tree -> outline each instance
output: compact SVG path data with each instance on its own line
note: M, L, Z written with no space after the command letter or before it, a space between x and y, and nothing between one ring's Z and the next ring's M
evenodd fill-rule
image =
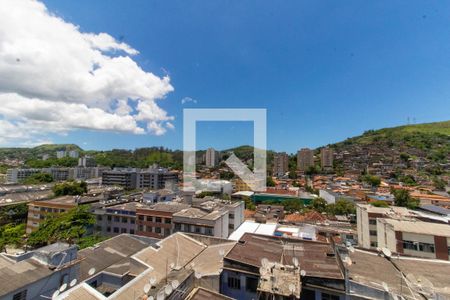
M291 169L289 172L289 178L292 179L296 179L297 177L296 171L295 169Z
M339 199L334 203L336 204L329 204L327 207L327 213L333 215L347 215L356 213L356 209L354 204L351 202L344 199Z
M438 177L434 177L433 180L434 187L438 190L445 190L446 182L442 179Z
M245 209L252 210L252 211L256 210L256 207L254 203L251 198L247 196L243 196L242 198L244 201L245 205Z
M266 183L267 186L270 187L274 187L276 185L272 177L271 176L267 176Z
M53 191L55 196L74 195L81 195L87 192L87 183L83 181L81 182L72 181L69 181L58 184L57 184L53 187Z
M378 201L374 201L370 203L372 206L379 207L385 207L383 208L389 207L389 206L386 201L376 200Z
M312 208L317 211L321 213L326 211L327 206L327 202L324 199L320 197L315 197L317 198L314 198L311 204Z
M16 225L12 224L8 224L1 227L0 234L0 249L6 251L6 246L9 245L13 245L14 247L18 247L22 245L24 240L23 237L25 233L25 223L21 223L23 224Z
M71 243L76 243L82 238L87 231L89 227L95 223L95 218L93 214L89 212L89 207L85 205L80 205L66 212L58 214L50 215L39 225L38 229L30 234L28 241L28 245L35 247L38 247L53 243L57 241L63 241Z
M53 177L49 174L40 172L42 173L37 173L32 175L28 177L21 182L24 184L36 184L49 183L53 181Z
M396 190L392 190L392 192L394 196L394 202L396 206L407 207L413 209L417 207L420 203L421 202L417 199L411 197L409 191L405 189L398 189Z
M373 187L377 187L381 184L381 180L380 177L368 174L362 176L362 181L372 186Z

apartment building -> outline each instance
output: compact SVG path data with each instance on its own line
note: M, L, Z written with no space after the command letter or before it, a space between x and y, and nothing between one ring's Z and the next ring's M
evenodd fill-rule
M323 170L330 169L334 168L333 167L333 150L329 148L322 148L320 153L321 157L321 166Z
M28 205L28 213L27 218L26 233L28 234L36 230L39 226L46 218L49 214L57 214L62 213L82 204L89 204L96 203L104 199L101 194L94 197L72 196L65 196L47 200L42 200L30 202Z
M371 205L365 204L357 204L356 207L357 229L358 233L358 244L360 247L376 249L378 246L378 242L377 221L381 218L393 218L412 219L414 216L409 209L402 207L397 207L393 206L388 208L376 207Z
M41 169L21 169L16 168L12 169L8 169L7 171L6 178L6 182L9 183L18 183L29 177L33 175L41 172Z
M219 164L220 158L220 153L214 149L212 148L208 148L205 155L205 163L207 167L215 167Z
M159 202L153 205L145 207L140 207L136 209L136 233L137 235L155 238L164 238L170 235L174 232L172 219L174 214L182 210L190 207L190 205L182 203L174 202Z
M287 153L283 152L281 153L275 153L274 156L272 173L273 171L273 176L279 177L283 177L289 170L289 166L288 165L289 161L289 157Z
M142 170L136 169L125 169L123 170L119 169L108 171L104 171L102 174L102 185L116 185L121 186L127 189L146 188L155 189L161 189L165 188L167 183L168 184L172 185L178 181L178 174L175 172L171 172L166 169L160 168L155 169Z
M136 212L138 209L146 207L146 205L138 202L129 202L95 209L94 212L96 216L96 222L95 231L105 236L113 236L125 233L132 234L136 234Z
M301 172L305 172L308 168L314 166L314 155L313 150L312 150L308 148L301 148L297 153L297 170Z
M378 238L377 239L379 248L388 248L391 252L419 257L446 260L450 260L450 226L446 224L441 224L418 221L411 221L388 219L379 219L377 225Z
M81 167L96 167L96 163L95 159L89 156L83 156L78 159L78 166Z

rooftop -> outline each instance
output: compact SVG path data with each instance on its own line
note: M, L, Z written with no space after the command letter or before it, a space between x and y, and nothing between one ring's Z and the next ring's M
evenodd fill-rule
M450 237L450 226L446 224L441 224L428 222L416 221L407 221L403 220L401 221L390 219L379 219L379 222L388 224L392 226L395 231L414 233L428 235L437 236L441 236Z
M192 290L192 292L187 296L186 300L231 300L234 299L213 291L205 289L201 287Z

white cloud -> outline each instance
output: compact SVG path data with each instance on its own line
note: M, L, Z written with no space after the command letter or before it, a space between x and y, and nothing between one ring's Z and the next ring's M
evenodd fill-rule
M168 121L174 119L155 102L173 91L169 76L159 77L142 69L130 56L138 54L137 50L126 44L117 41L107 33L84 33L76 26L50 13L42 2L25 0L3 0L0 9L0 119L2 127L0 131L0 143L30 139L37 135L81 129L106 130L138 134L149 133L160 135L165 133ZM37 131L2 134L11 126L20 131L26 130L31 126L37 126Z
M183 99L182 97L181 103L184 104L191 102L195 104L197 103L197 100L190 97L184 97Z

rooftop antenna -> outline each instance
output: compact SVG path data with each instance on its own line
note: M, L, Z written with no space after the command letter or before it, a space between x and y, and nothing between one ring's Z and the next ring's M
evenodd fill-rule
M152 286L154 286L156 282L156 278L155 277L151 277L149 281Z
M382 282L383 289L387 292L389 292L389 288L387 284L385 283L387 282Z

